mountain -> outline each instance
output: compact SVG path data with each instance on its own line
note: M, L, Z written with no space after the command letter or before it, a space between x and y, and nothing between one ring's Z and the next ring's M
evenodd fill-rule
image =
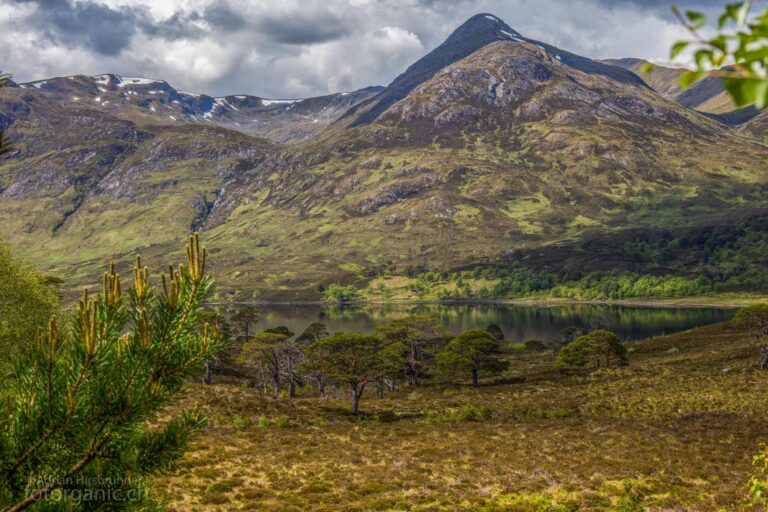
M14 153L0 165L0 217L3 223L2 237L52 270L68 277L75 283L82 284L110 254L120 254L151 245L173 244L199 225L207 210L207 204L224 179L236 172L244 162L261 160L272 146L267 142L233 131L213 126L186 125L178 126L141 125L91 109L64 106L42 95L20 88L8 88L0 93L0 125L10 126L9 134L14 142Z
M246 95L218 97L179 91L165 81L142 78L130 78L112 74L93 76L80 75L19 84L19 87L53 100L63 106L93 109L140 124L164 125L205 124L228 128L282 143L302 141L318 133L351 107L376 95L381 91L382 87L370 87L352 92L305 99L268 99Z
M555 51L554 47L525 38L493 14L479 14L472 17L452 33L442 44L411 66L394 80L381 94L360 106L367 106L363 113L357 116L352 126L369 123L374 120L394 103L404 98L415 88L422 83L432 78L435 74L446 66L465 58L476 51L496 41L507 41L528 42L548 51ZM618 81L637 84L642 83L634 74L623 72L598 62L565 52L559 50L559 60L581 71L606 75ZM348 115L352 115L362 108L356 107Z
M96 274L105 257L115 255L123 266L139 249L155 267L167 263L180 238L194 228L204 230L222 299L302 299L318 297L317 288L336 282L363 285L384 270L404 276L411 269L464 269L526 253L548 253L539 259L555 262L551 251L601 237L618 239L638 230L649 232L728 225L735 216L753 215L768 206L766 147L759 140L660 95L630 70L582 57L523 36L491 14L480 14L467 21L442 45L409 68L382 91L349 107L339 118L300 144L277 144L194 118L184 126L126 113L130 107L66 100L44 93L45 85L0 91L0 126L6 127L18 150L0 162L0 234L37 261L79 284ZM560 268L577 274L591 267L586 253L575 270L561 260ZM117 95L121 87L108 78Z
M675 100L678 96L684 92L680 87L678 81L680 77L687 70L683 68L673 68L656 65L650 73L644 73L641 69L643 66L650 63L646 60L634 58L622 58L620 59L605 59L602 62L629 70L635 73L645 81L650 86L660 94L666 98Z
M681 88L678 81L681 75L688 70L681 68L673 68L655 65L653 71L646 73L641 71L642 66L648 63L646 60L631 58L607 59L602 62L630 70L636 73L652 87L664 97L675 101L686 107L703 112L717 115L719 119L733 125L739 125L754 117L757 113L755 107L737 108L730 97L724 89L720 79L709 77L698 82L685 91Z
M768 110L764 110L756 115L743 125L743 130L748 133L760 139L765 139L768 135Z

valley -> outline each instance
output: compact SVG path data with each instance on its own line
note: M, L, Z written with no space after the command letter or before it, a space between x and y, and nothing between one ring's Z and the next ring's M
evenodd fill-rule
M750 14L751 2L728 4L718 19L709 3L691 2L664 15L656 2L482 2L502 13L474 13L475 2L246 1L29 0L0 5L1 55L18 68L0 76L0 351L0 508L3 512L121 510L204 512L738 512L768 508L768 380L768 108L768 25L768 13ZM691 70L663 64L671 44L671 62L688 61Z

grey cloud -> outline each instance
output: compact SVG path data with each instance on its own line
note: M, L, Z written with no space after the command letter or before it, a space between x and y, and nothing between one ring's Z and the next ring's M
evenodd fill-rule
M260 31L272 40L283 44L296 45L316 44L338 39L348 34L350 30L339 17L328 11L312 12L299 12L294 11L280 14L268 14L260 19L257 26Z
M177 11L164 20L156 21L147 16L143 16L140 26L143 32L149 36L168 40L191 39L200 39L209 33L194 22L204 21L210 26L212 30L224 33L231 33L246 28L248 24L243 16L221 1L218 1L205 7L202 14L196 10L189 13L182 11Z
M82 46L103 55L110 56L117 55L130 44L131 39L136 32L137 13L135 9L124 7L114 9L106 5L90 1L70 3L66 0L31 0L18 3L37 3L38 9L29 22L38 29L52 42L72 46Z
M45 8L51 8L64 7L69 4L69 0L17 0L17 3L34 3L39 5Z
M198 39L206 35L206 31L192 23L201 17L196 13L188 14L178 11L164 20L158 21L153 20L144 14L138 17L138 25L144 33L149 36L169 40L192 39Z
M159 21L153 19L145 6L114 8L94 0L17 0L18 3L36 4L38 9L27 21L51 42L65 45L70 47L79 46L105 56L116 56L130 46L131 40L139 31L149 36L170 41L184 39L198 39L206 35L206 31L192 23L204 19L213 25L227 29L232 29L236 23L234 12L225 13L224 9L215 4L208 7L203 16L196 12L189 13L178 11L167 18Z
M206 7L202 16L211 26L226 31L235 31L240 30L246 27L247 23L242 15L231 8L227 5L221 2L216 2Z

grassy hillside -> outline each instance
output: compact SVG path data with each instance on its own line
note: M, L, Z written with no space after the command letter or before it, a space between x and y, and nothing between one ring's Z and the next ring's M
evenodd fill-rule
M734 219L763 214L768 205L765 144L755 138L662 97L630 72L520 37L495 17L474 17L485 45L475 51L448 52L397 94L406 94L370 122L362 123L373 104L360 104L355 116L343 117L316 137L292 146L277 145L230 130L202 125L170 126L145 125L116 117L107 111L58 103L37 89L7 88L0 97L0 105L14 116L0 118L17 150L0 161L0 235L21 253L65 278L70 291L90 282L104 260L115 258L122 269L139 250L151 265L165 266L183 237L200 228L211 250L210 264L217 277L219 300L319 300L322 288L337 283L364 288L385 270L396 277L413 277L412 269L452 273L495 264L518 264L568 280L582 279L572 269L609 269L657 276L667 274L687 278L716 247L703 240L693 244L701 254L675 266L658 260L654 252L620 252L629 257L596 262L585 256L593 249L578 247L582 255L561 259L562 247L577 246L594 238L627 240L636 230L665 231L730 227ZM753 283L757 265L744 269L707 269L705 274L746 273Z
M214 422L184 457L175 475L157 481L155 487L175 510L343 511L352 510L473 511L684 510L688 512L738 511L745 509L745 484L758 443L767 439L768 379L758 368L758 344L751 333L720 324L632 343L629 367L580 376L567 376L552 371L552 354L510 349L511 368L506 375L477 389L432 383L417 389L403 388L379 400L370 395L363 401L364 418L356 419L347 414L346 393L336 399L320 400L307 391L295 401L267 399L240 380L222 381L210 387L195 386L187 405L198 404Z
M375 124L351 129L341 128L315 143L266 159L263 164L235 178L222 195L205 227L219 248L220 282L227 288L243 287L241 297L250 298L249 287L256 288L258 297L305 298L320 284L355 281L391 263L401 270L420 265L435 271L492 261L509 252L580 240L592 233L614 235L630 228L686 228L723 222L723 217L768 206L763 188L764 170L759 162L765 147L709 119L664 100L647 88L612 82L605 77L578 72L533 45L499 41L444 69L388 110ZM496 84L504 84L492 97L486 94ZM739 146L738 154L727 149Z

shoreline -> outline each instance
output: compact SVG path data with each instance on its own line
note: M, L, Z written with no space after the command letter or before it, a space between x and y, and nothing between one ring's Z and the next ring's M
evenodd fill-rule
M737 309L758 302L768 301L768 297L755 295L742 296L737 298L726 296L708 296L667 299L651 299L593 300L550 299L509 299L487 300L411 300L405 299L384 301L378 300L363 300L339 303L317 300L271 301L267 300L253 301L227 301L207 302L206 306L340 306L345 307L356 306L421 305L496 305L538 307L557 307L579 305L616 306L644 308L702 308Z

